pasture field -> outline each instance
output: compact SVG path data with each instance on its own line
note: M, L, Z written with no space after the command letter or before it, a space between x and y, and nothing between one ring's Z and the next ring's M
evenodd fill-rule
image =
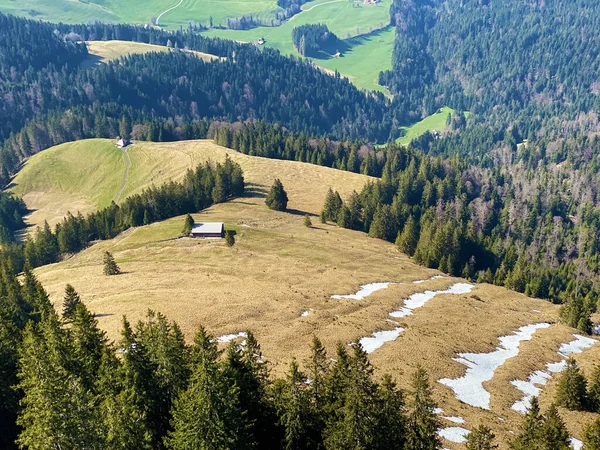
M245 14L251 14L266 20L274 16L280 9L275 0L90 0L0 0L0 11L4 13L55 22L72 23L86 23L98 21L107 22L121 22L139 24L151 23L152 19L160 16L159 25L164 28L176 30L181 26L186 27L190 21L207 24L211 16L215 24L224 23L227 18L239 17Z
M446 123L448 116L456 111L448 107L443 107L437 112L412 125L408 127L403 127L405 135L397 139L398 144L407 145L414 139L419 137L428 131L432 131L436 130L442 133L447 127Z
M302 24L323 23L342 40L339 50L342 54L342 58L334 58L323 53L320 58L310 58L316 65L332 71L337 70L344 76L348 77L358 88L382 91L386 90L377 84L379 71L391 69L391 57L395 32L393 27L386 27L389 22L389 0L384 0L376 5L355 5L347 0L318 0L303 5L303 11L279 27L260 27L248 30L227 30L213 29L203 33L208 36L219 37L244 42L256 42L262 36L265 40L265 45L280 50L283 54L299 56L292 43L292 29ZM382 28L382 31L371 31Z
M247 186L247 195L193 215L196 221L224 221L227 229L236 230L236 245L230 249L220 241L179 238L183 223L183 216L126 231L112 240L99 242L62 262L42 267L35 271L58 309L66 283L72 283L112 339L117 339L122 314L134 321L142 317L148 308L160 311L180 324L188 339L202 323L216 336L253 330L274 373L281 375L293 357L304 361L313 335L318 335L332 354L337 342L352 343L377 331L405 328L396 339L386 343L369 355L377 374L391 373L401 387L408 388L411 375L419 364L429 371L436 399L446 415L463 417L467 430L483 422L494 428L499 441L506 442L518 429L522 416L509 408L522 395L509 381L526 378L534 370L542 369L545 363L561 360L557 354L560 344L572 341L575 331L557 322L559 306L487 284L475 285L469 294L436 296L411 315L389 321L389 313L402 307L407 296L429 290L443 290L462 280L448 277L431 278L439 272L415 265L389 243L317 221L328 187L338 190L344 198L368 181L369 177L303 163L246 156L205 141L169 143L138 143L127 149L132 162L123 198L147 186L181 178L185 170L204 161L222 161L227 153L242 166ZM125 160L110 140L89 140L55 147L31 158L14 181L14 191L23 194L29 206L33 197L38 210L29 218L33 223L57 217L56 198L74 209L83 204L88 211L107 204L123 184ZM492 352L499 344L498 337L511 334L521 326L538 323L551 324L535 333L532 339L521 343L518 355L507 360L483 386L491 394L490 411L473 407L457 400L450 389L435 381L464 376L466 367L453 359L460 352ZM264 196L276 176L281 179L290 199L287 212L274 212L264 206ZM330 296L353 294L365 283L392 282L386 289L381 289L362 300L334 299ZM124 274L109 278L102 274L102 254L107 250L113 253ZM592 417L562 411L572 436L581 438L581 428ZM600 350L600 345L575 356L588 372ZM74 172L98 169L98 178L93 181L76 179ZM548 406L555 388L554 379L543 391L542 404ZM313 228L303 226L304 214L312 215ZM460 445L444 441L444 448L459 449Z
M86 41L89 55L81 64L85 67L90 67L116 59L133 54L142 54L154 52L165 52L174 50L165 46L127 41L112 40L110 41ZM220 57L210 54L196 51L184 50L185 52L196 56L206 61L210 61L216 59Z

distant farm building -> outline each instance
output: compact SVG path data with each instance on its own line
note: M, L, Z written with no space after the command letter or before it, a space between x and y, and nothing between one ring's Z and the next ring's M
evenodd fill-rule
M343 55L342 54L339 50L332 56L335 58L339 58Z
M122 149L130 145L131 143L130 139L122 138L118 140L116 144L117 147Z
M258 41L258 45L263 45L265 43L265 39L262 37L260 37Z
M193 227L191 232L191 236L195 238L203 238L218 239L223 238L225 234L224 223L220 222L208 222L204 223L195 223Z

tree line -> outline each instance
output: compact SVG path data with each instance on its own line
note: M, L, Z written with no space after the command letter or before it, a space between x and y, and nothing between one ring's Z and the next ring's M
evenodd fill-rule
M32 236L28 236L23 244L17 243L5 245L0 254L6 268L12 273L20 273L26 266L30 268L57 262L62 255L74 253L80 251L92 241L109 239L131 227L144 225L204 209L216 203L220 203L242 195L244 191L244 182L243 173L240 166L227 157L223 164L219 163L213 166L207 163L187 172L181 182L170 182L159 187L153 186L125 199L119 206L113 203L109 206L86 216L69 214L52 230L48 223L38 228Z

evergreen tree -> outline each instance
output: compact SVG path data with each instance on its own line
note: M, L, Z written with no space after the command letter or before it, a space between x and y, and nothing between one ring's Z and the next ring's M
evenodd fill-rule
M577 363L573 358L569 358L566 363L566 367L558 382L556 397L556 403L570 410L576 410L580 411L585 409L587 402L587 383L585 378L581 372Z
M195 223L193 217L188 213L185 218L184 222L184 226L182 232L183 236L190 236L194 225Z
M25 329L21 349L19 373L20 382L19 387L23 392L22 408L17 423L23 428L18 440L18 445L35 450L43 450L57 448L70 448L103 449L104 445L101 431L96 398L83 385L80 379L68 371L74 360L65 333L60 327L57 316L48 316L37 326L30 322Z
M285 431L282 448L286 450L299 450L317 448L317 442L312 441L313 436L311 436L310 431L311 418L309 408L310 404L308 400L306 377L301 373L295 359L290 365L289 371L285 378L277 389L278 392L276 401L279 420Z
M424 368L419 368L414 375L412 384L414 399L413 406L408 419L408 431L406 448L409 450L436 450L441 448L441 442L437 432L441 425L438 418L434 412L436 405L432 398L432 394L428 379L427 373Z
M563 421L558 412L558 410L555 405L552 405L547 412L545 416L541 432L541 448L544 450L567 450L570 448L569 443L569 434Z
M467 438L466 450L493 450L499 447L493 443L495 436L491 429L484 425L480 425L472 429Z
M266 198L265 202L268 208L278 211L285 211L287 207L288 199L287 193L286 193L280 180L276 179L269 192Z
M329 220L333 221L337 221L343 202L338 192L336 190L335 192L330 188L329 188L322 213L322 218L323 216L325 222Z
M600 366L596 366L592 372L590 379L588 388L587 393L588 393L589 405L592 410L596 412L600 412Z
M532 398L530 407L521 425L521 431L517 437L510 443L511 450L540 450L542 446L541 442L543 426L543 418L541 414L537 397Z
M216 344L213 339L201 328L195 338L194 344L191 351L194 365L188 388L182 392L175 402L172 413L173 417L172 424L173 429L166 440L167 448L175 450L189 450L193 449L214 450L237 448L238 440L236 433L235 418L239 418L239 412L236 405L231 403L231 398L236 396L239 388L228 386L218 364L218 353Z
M106 251L104 255L103 261L104 267L104 274L107 275L117 275L121 273L119 268L114 258L110 252Z
M389 205L385 205L379 208L378 208L373 217L373 221L371 223L369 231L369 236L389 241L393 241L396 235L397 226L394 219Z
M304 221L303 222L305 227L310 228L312 227L312 222L309 215L307 213L304 217Z
M234 234L231 230L227 230L225 233L225 242L228 247L233 247L235 243L235 238Z
M400 450L405 448L407 431L407 421L403 394L392 380L390 376L385 374L381 382L377 400L377 406L378 424L374 431L375 439L375 448L382 450L387 450L396 449Z
M600 419L596 419L595 421L591 423L584 429L583 436L583 441L584 445L583 450L600 450Z
M74 316L77 305L81 303L80 297L71 284L67 284L65 290L63 305L63 311L62 316L64 320L71 320Z
M419 241L419 234L418 225L413 216L411 214L406 222L402 231L398 236L396 242L398 250L410 256L414 254L416 248Z
M77 304L71 327L67 332L73 344L73 355L75 362L73 369L74 373L79 376L85 388L92 390L96 378L100 367L103 352L107 342L107 338L105 333L99 329L97 321L94 317L88 310L83 303Z

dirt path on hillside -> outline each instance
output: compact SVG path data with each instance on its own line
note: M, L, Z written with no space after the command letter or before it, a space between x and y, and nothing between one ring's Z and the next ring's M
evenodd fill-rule
M115 197L114 202L118 203L128 181L129 174L129 170L131 166L131 161L127 151L127 147L122 149L123 154L125 155L126 161L126 165L123 182L119 191Z
M157 16L156 21L156 26L160 26L159 23L161 17L165 14L175 9L180 6L183 2L183 0L180 0L178 4L164 11Z

